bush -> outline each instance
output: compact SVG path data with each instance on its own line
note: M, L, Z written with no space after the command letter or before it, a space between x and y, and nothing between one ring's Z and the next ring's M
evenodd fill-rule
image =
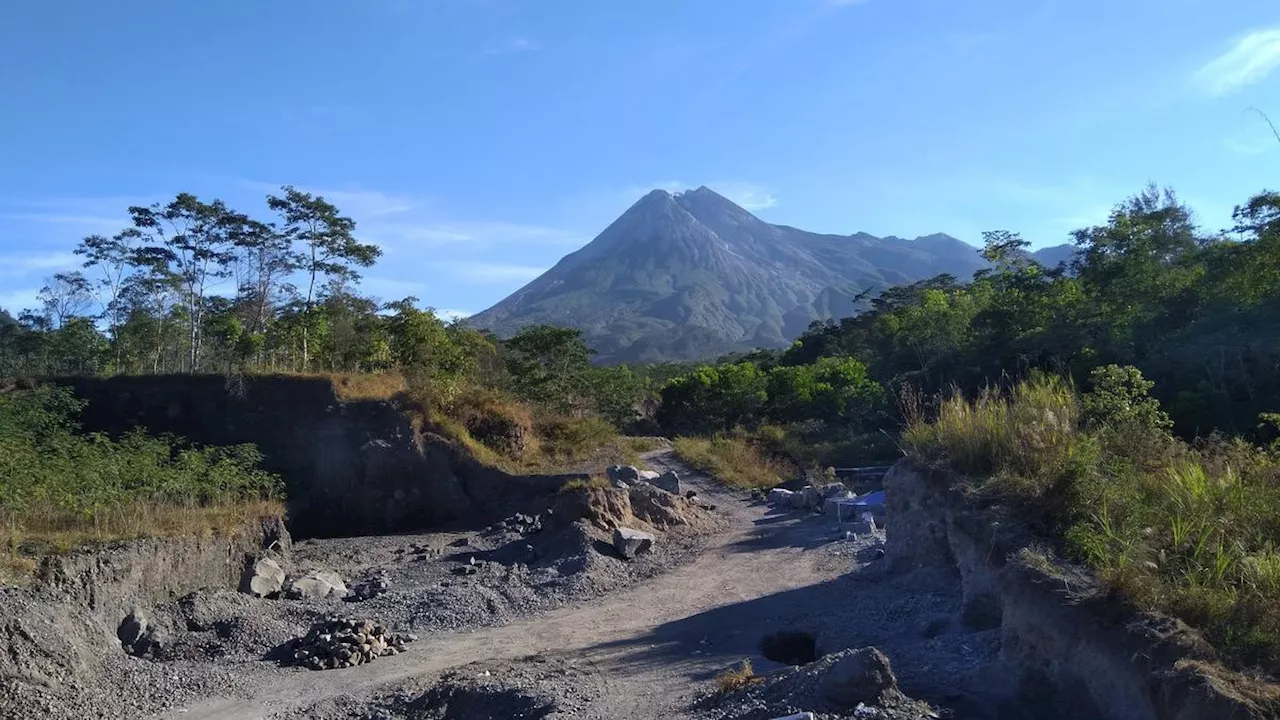
M85 404L63 387L43 387L32 390L0 395L0 530L12 562L21 548L48 547L61 550L84 542L229 529L246 517L265 512L279 514L282 485L280 479L258 468L261 456L253 446L197 447L173 437L152 437L137 429L114 441L103 434L79 435L75 417Z
M582 418L572 418L560 416L551 416L540 420L535 424L541 445L544 459L560 462L573 462L587 457L600 448L617 439L618 431L613 425L599 418L592 417Z

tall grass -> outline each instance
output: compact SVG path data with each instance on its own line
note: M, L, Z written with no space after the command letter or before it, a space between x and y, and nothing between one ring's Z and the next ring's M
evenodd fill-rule
M718 435L712 438L692 437L679 437L674 440L673 448L677 456L689 465L732 487L745 489L770 488L779 485L789 473L789 468L766 455L741 436Z
M970 478L976 490L1001 495L1066 554L1091 566L1113 590L1139 607L1173 613L1201 630L1236 667L1257 668L1280 677L1280 462L1273 452L1221 437L1191 447L1171 437L1155 402L1129 388L1127 395L1099 386L1082 396L1061 380L1037 376L1006 392L987 391L971 401L955 395L940 402L934 418L910 408L902 440L909 454L923 462L944 464ZM1135 419L1134 408L1142 406L1146 420Z

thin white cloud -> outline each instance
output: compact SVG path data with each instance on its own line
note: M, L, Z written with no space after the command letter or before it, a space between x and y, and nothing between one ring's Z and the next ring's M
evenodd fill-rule
M370 240L388 245L436 246L462 244L467 246L484 245L502 245L525 246L535 245L558 246L579 246L585 242L580 235L555 228L498 221L468 221L436 222L422 220L399 222L374 222L367 224L361 234Z
M6 212L0 214L0 219L35 223L65 225L75 225L87 227L106 228L114 228L119 229L128 224L128 219L123 216L119 217L97 216L55 213Z
M0 291L0 309L6 310L15 318L23 309L35 309L38 304L37 297L39 290L35 288L20 288L6 291Z
M429 290L428 286L422 282L407 281L375 275L362 277L361 282L361 291L376 297L384 302L395 301L408 297L423 298Z
M541 46L531 39L524 37L517 37L506 41L493 44L485 48L483 53L487 55L494 55L514 53L532 52L540 50Z
M756 183L737 181L724 181L716 183L708 183L709 187L748 211L758 211L775 207L778 203L776 196L765 187Z
M527 282L537 277L546 271L548 267L477 261L460 261L445 264L443 268L463 278L474 282L485 283L500 283Z
M0 275L11 276L24 275L28 273L54 271L70 269L79 266L84 259L71 252L51 252L48 253L0 255Z
M446 321L451 322L468 317L475 314L469 311L453 309L434 309L436 316Z
M1199 68L1192 76L1192 82L1203 91L1214 96L1226 95L1263 80L1280 66L1280 28L1253 31L1239 38L1230 49Z

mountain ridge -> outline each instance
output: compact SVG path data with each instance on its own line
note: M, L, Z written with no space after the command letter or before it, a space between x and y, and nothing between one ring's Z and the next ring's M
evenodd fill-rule
M586 245L562 258L553 267L489 309L467 319L466 324L508 336L524 326L547 323L579 328L605 362L643 362L698 359L760 347L785 347L815 320L847 316L859 310L858 295L948 272L964 280L987 264L975 247L939 232L911 240L891 236L882 238L862 232L846 235L812 233L789 226L769 224L704 185L678 194L658 189L645 194Z

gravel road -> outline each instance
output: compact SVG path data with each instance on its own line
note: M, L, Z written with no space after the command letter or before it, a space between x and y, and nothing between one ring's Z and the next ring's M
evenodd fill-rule
M784 513L709 482L680 464L667 449L647 454L645 463L656 469L675 468L703 501L715 504L728 529L716 535L691 561L590 601L573 603L501 625L427 634L403 654L358 667L322 672L267 673L260 683L240 683L234 697L210 697L157 717L209 720L246 720L269 717L398 717L392 711L377 708L436 682L446 671L478 664L475 674L513 672L516 667L530 678L572 677L562 692L577 691L573 718L654 718L675 715L689 717L694 704L706 695L715 674L749 657L759 672L782 671L785 667L762 657L758 645L762 636L781 629L800 629L822 638L826 626L839 625L847 642L850 627L866 628L854 634L878 645L890 656L907 692L954 700L969 677L989 659L993 638L925 630L926 625L955 611L955 588L906 587L912 580L878 575L874 537L843 539L830 519L802 513ZM363 716L352 708L375 708ZM456 717L419 713L411 717Z

